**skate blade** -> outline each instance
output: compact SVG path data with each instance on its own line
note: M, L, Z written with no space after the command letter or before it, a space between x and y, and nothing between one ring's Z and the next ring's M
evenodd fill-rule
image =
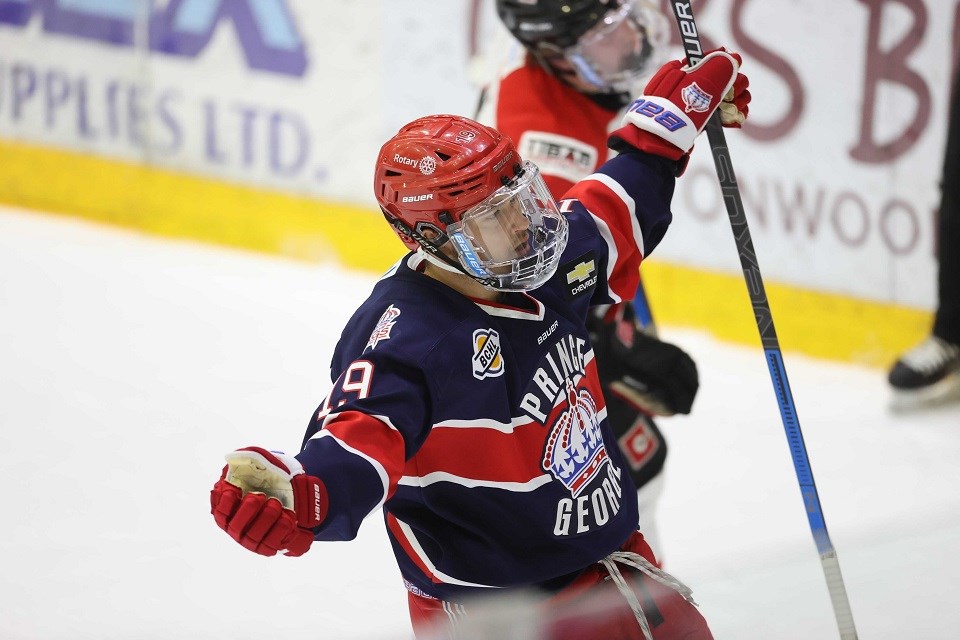
M900 413L916 411L936 407L954 402L960 402L960 372L954 372L938 382L925 388L916 390L895 390L891 398L890 407L891 411Z

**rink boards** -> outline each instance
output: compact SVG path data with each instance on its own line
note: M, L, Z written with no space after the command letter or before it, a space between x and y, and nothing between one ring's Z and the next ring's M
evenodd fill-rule
M386 270L404 250L378 212L367 208L238 186L186 174L122 163L88 155L0 142L0 180L6 200L29 207L127 227L168 237L203 241L315 262L335 262L349 268L378 272ZM800 288L767 279L766 286L782 347L815 356L885 367L899 352L921 339L929 329L930 311ZM745 344L760 344L742 277L668 262L652 257L641 269L657 323L705 329L722 339ZM725 250L736 256L732 238Z
M363 0L347 7L327 0L251 0L159 3L122 0L0 0L0 202L73 215L150 232L376 271L384 270L402 250L378 214L371 192L372 167L379 146L404 123L425 113L473 113L479 88L508 44L487 0ZM820 3L779 0L749 3L713 0L698 8L698 23L711 42L729 43L744 55L754 97L748 126L727 136L760 264L784 347L816 355L884 366L927 333L936 298L935 220L950 80L960 37L959 1ZM643 271L658 323L706 328L727 340L758 342L706 140L700 139L674 197L674 226Z

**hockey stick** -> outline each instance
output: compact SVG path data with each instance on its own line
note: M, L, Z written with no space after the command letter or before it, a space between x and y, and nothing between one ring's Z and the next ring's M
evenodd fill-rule
M857 635L836 552L829 536L800 427L781 352L738 186L718 111L709 120L706 129L716 168L726 209L730 220L742 268L786 434L812 534L819 553L841 639L856 640ZM704 56L690 1L671 0L672 10L677 22L688 63L693 64Z

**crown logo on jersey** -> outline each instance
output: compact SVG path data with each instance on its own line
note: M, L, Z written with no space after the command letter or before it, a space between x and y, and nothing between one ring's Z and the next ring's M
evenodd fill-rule
M369 338L365 348L375 349L379 342L390 338L391 331L396 322L396 318L400 315L401 311L390 304L377 323Z
M610 460L603 440L595 401L589 392L584 389L578 391L571 381L566 379L568 407L559 417L555 423L548 438L542 462L543 469L550 472L569 489L573 497L577 497Z
M681 97L685 105L685 112L693 111L700 113L708 112L710 104L713 100L713 96L703 90L694 82L681 90Z

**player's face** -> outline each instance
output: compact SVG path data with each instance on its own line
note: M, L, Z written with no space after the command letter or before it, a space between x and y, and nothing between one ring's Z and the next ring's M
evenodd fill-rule
M493 205L489 212L465 221L465 230L473 237L478 239L478 250L493 263L502 263L524 254L527 250L530 221L524 213L519 203L514 199L502 203Z
M646 77L660 61L659 56L666 39L666 20L656 7L643 0L631 0L608 12L601 21L581 37L576 45L550 53L543 53L554 72L579 91L589 93L614 91L635 93L640 89L639 81Z
M560 213L536 166L527 162L511 182L490 195L486 200L463 213L459 222L449 225L447 231L459 259L466 272L489 282L484 284L500 290L529 290L541 285L553 274L566 241L567 231L566 221Z
M591 60L596 72L606 78L635 66L635 59L643 52L643 37L632 20L626 19L616 23L599 37L587 41L582 48L582 52L585 58Z

